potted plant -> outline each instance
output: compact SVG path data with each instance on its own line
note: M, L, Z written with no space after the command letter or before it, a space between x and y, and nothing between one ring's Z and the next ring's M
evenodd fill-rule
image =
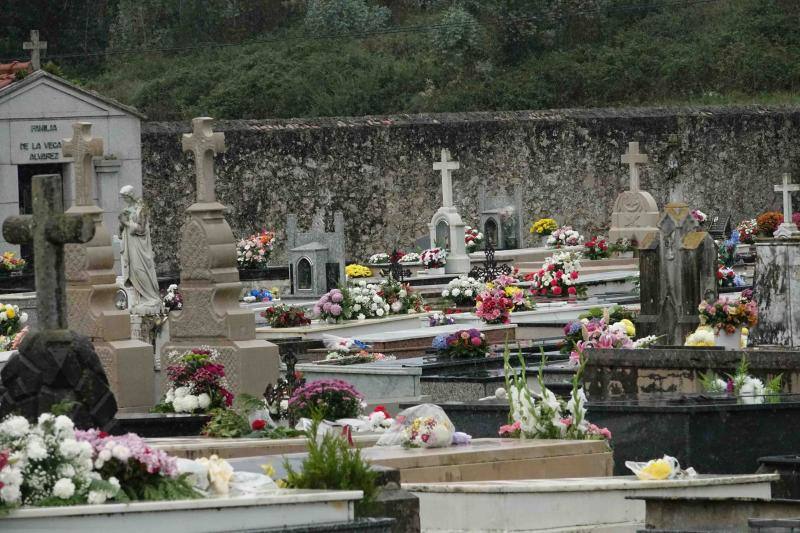
M716 346L723 347L728 350L737 350L741 349L742 330L756 325L758 321L757 305L754 301L745 297L733 298L722 297L712 303L701 302L698 308L701 324L709 326L714 330Z
M551 218L543 218L534 222L531 226L529 230L531 234L541 237L542 246L546 247L548 238L558 227L558 226L555 220Z
M262 229L261 233L251 235L240 240L237 244L237 261L241 280L247 280L266 279L266 272L268 268L268 260L274 247L275 241L275 234Z

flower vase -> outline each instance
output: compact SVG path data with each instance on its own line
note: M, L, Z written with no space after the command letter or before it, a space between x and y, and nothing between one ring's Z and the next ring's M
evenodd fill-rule
M542 247L546 248L547 247L547 243L549 236L550 235L542 235L541 238L541 243Z
M445 268L443 267L439 267L437 268L428 268L424 271L426 275L435 276L444 275L445 273Z
M725 350L741 350L741 344L742 328L738 327L733 334L729 334L723 329L716 333L715 338L715 346L725 348Z

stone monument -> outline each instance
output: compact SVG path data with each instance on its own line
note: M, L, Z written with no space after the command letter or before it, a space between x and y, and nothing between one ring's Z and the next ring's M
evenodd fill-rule
M47 42L39 40L39 30L30 30L30 42L23 42L23 50L30 50L31 56L31 66L34 71L40 70L41 67L40 52L47 49Z
M800 190L800 186L790 183L789 174L783 174L783 185L775 185L775 191L783 194L784 223L775 231L773 239L756 239L756 259L754 279L754 298L758 302L759 322L750 335L754 342L760 344L779 345L796 348L800 348L800 281L796 274L800 268L800 234L796 225L791 221L792 209L791 192Z
M33 421L42 413L50 411L55 404L66 406L69 415L78 427L86 429L93 427L109 428L118 408L99 358L88 338L67 329L67 317L64 245L68 243L88 243L94 235L94 217L89 214L64 214L61 196L61 175L36 175L32 181L33 214L6 218L3 225L4 238L9 242L20 244L32 243L37 260L34 265L38 298L37 303L38 324L36 328L24 338L18 352L13 353L0 373L0 418L12 413L20 414Z
M496 249L514 249L523 247L524 238L521 218L523 211L523 187L518 184L514 189L513 199L506 194L492 195L487 195L485 186L482 182L479 188L479 210L480 214L479 229L483 234L485 241L492 240Z
M132 185L125 185L120 191L120 196L126 206L120 214L119 219L119 232L121 239L121 259L122 282L129 295L131 313L139 315L159 314L162 310L162 304L160 296L150 235L149 219L143 200L135 197Z
M682 345L685 339L699 324L697 305L704 299L712 301L717 298L717 253L713 240L707 232L698 230L698 222L691 216L689 206L684 203L671 203L666 206L657 231L646 234L639 243L640 287L641 313L637 320L640 336L653 335L665 336L659 344Z
M134 410L145 410L154 404L154 386L153 349L151 345L131 338L131 324L129 312L117 309L114 300L117 288L114 267L115 258L110 234L103 222L103 210L95 204L95 184L92 161L93 156L101 156L103 152L103 140L91 137L91 123L78 122L73 125L73 137L62 141L62 149L65 157L72 157L75 181L75 202L67 211L67 215L86 216L93 220L94 235L90 242L64 245L68 321L74 331L90 339L104 367L119 407Z
M280 361L277 346L268 342L255 339L255 318L252 311L241 308L238 300L241 290L236 257L236 240L224 216L224 206L215 199L214 155L225 151L224 134L212 132L212 118L203 117L192 119L193 132L182 136L182 150L194 153L197 191L196 202L186 209L186 219L181 228L179 246L180 274L183 309L169 313L170 340L162 349L162 367L171 364L176 357L192 348L206 345L219 351L231 390L236 394L244 392L259 397L268 385L277 381Z
M660 218L658 207L654 199L648 192L640 190L639 171L638 165L648 163L648 155L639 152L639 142L630 142L628 152L621 157L621 162L629 165L630 179L629 190L623 192L617 197L612 212L612 217L609 238L612 243L622 239L640 242L646 234L655 232Z
M345 281L345 247L344 218L342 212L337 211L334 215L334 233L326 233L323 215L320 211L314 216L310 230L306 232L297 232L297 216L293 213L287 216L286 230L288 257L290 266L291 294L295 296L318 297Z
M449 150L441 149L441 161L433 163L433 169L441 171L443 204L433 216L429 225L430 247L441 247L447 250L447 261L445 267L445 273L460 274L470 272L470 261L466 253L464 237L465 225L455 207L453 201L452 178L452 171L460 168L459 162L451 160Z

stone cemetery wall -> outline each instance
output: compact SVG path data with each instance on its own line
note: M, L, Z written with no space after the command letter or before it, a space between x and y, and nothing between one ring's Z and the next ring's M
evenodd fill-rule
M800 108L756 107L604 109L448 114L301 120L218 121L213 129L225 132L228 151L217 159L217 190L220 201L232 208L227 218L237 236L265 227L277 231L281 242L287 213L298 213L300 229L307 228L316 209L326 209L330 227L334 210L344 211L349 259L362 259L396 245L409 249L411 243L428 233L426 225L441 202L440 175L431 168L440 148L448 147L462 169L453 173L454 199L467 225L478 222L479 183L485 182L489 193L504 186L511 195L514 185L522 182L524 194L522 223L527 227L534 218L554 215L559 222L569 222L587 234L608 229L614 199L628 184L628 169L619 162L628 142L638 140L651 161L642 168L641 187L651 192L661 208L674 193L707 213L730 212L735 220L781 204L779 196L772 192L772 184L779 182L783 164L796 162L800 145ZM194 165L181 151L179 134L191 131L189 123L148 123L142 128L143 195L152 207L154 246L160 273L177 272L177 242L184 209L189 205L194 187Z

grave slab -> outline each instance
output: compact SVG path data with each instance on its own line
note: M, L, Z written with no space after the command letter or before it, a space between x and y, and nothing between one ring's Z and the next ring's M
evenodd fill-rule
M371 363L351 365L319 364L308 363L296 365L295 370L302 372L307 381L326 379L337 379L345 381L352 385L363 395L366 401L380 402L385 399L396 398L412 398L421 396L420 379L423 370L418 367L388 367Z
M656 481L638 481L634 476L474 482L464 483L407 483L402 487L419 498L421 527L426 531L598 531L632 533L643 527L645 522L645 502L628 498L645 496L680 497L769 497L774 474L732 476L700 476L696 479ZM458 513L444 513L442 509L459 509Z
M112 504L30 508L15 510L0 518L0 528L4 531L104 531L112 524L115 533L140 533L144 531L169 531L173 533L204 533L251 530L268 531L306 525L325 524L346 524L354 520L354 502L362 497L359 491L277 490L274 494L252 497L236 497L156 502L136 502L125 504Z
M215 454L220 457L225 459L266 455L277 455L297 453L303 453L307 450L305 437L284 439L245 438L177 437L172 438L151 438L146 440L149 445L162 450L174 456L190 459L205 457ZM373 446L380 436L376 434L365 434L352 436L355 447L363 448Z
M604 441L539 440L487 439L473 439L470 445L431 449L405 449L399 446L364 448L361 455L371 463L399 470L403 483L431 483L457 481L471 481L579 477L599 477L611 475L613 464L612 453ZM237 460L272 464L276 469L282 468L283 456L270 456L257 458ZM305 454L292 454L285 456L291 461L300 461ZM237 464L237 468L248 469Z
M364 335L413 329L419 327L420 317L427 317L429 312L406 315L394 315L379 319L351 320L336 324L330 324L314 320L310 326L286 328L256 327L256 338L265 340L292 337L300 337L304 339L321 340L325 334L351 338L360 338Z

